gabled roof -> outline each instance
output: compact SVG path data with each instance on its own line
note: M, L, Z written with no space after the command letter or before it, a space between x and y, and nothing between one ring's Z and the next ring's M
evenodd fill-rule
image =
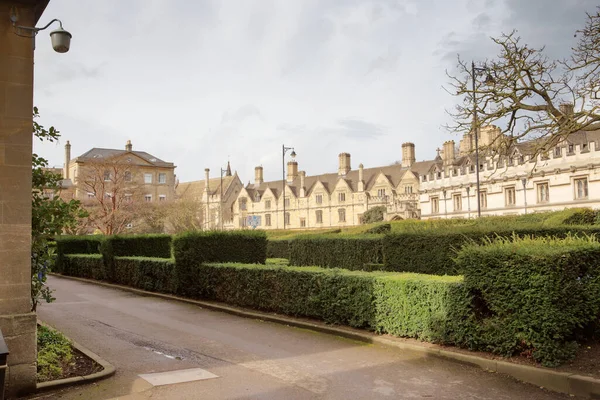
M184 182L179 183L176 189L176 195L180 198L197 199L202 198L205 188L205 180L200 180L196 181ZM221 178L213 178L209 180L209 195L216 195L221 193ZM232 183L238 178L237 173L232 176L226 176L222 177L223 189L224 194Z
M135 165L145 165L140 159L149 164L160 167L174 167L174 163L164 161L146 152L140 151L130 151L114 149L98 148L92 148L92 149L72 160L72 162L84 162L93 160L108 159L127 155L128 153L138 157L132 157L132 163Z

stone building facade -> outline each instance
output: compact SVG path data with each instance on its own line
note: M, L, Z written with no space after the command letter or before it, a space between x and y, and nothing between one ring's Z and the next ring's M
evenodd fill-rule
M233 204L233 228L283 229L285 220L285 229L303 229L352 226L360 224L364 213L371 208L385 205L388 219L399 218L418 218L418 176L429 167L429 163L416 162L413 143L404 143L402 150L402 163L395 165L367 168L360 164L357 170L351 168L351 154L341 153L339 157L339 167L337 172L307 177L306 172L298 170L298 162L294 160L288 162L286 180L264 182L262 166L255 167L255 181L242 189Z
M202 213L203 229L233 229L233 219L232 206L238 195L243 188L243 184L238 175L237 171L232 174L231 167L228 161L227 167L218 178L210 178L210 169L205 169L205 179L196 181L186 182L179 183L176 189L177 201L185 200L194 201L199 204Z
M31 234L32 128L34 57L33 39L17 36L11 23L10 16L16 14L20 25L35 26L49 0L14 0L10 1L0 0L0 211L0 327L10 353L8 358L7 383L8 395L36 390L36 316L31 310Z
M549 151L536 155L536 140L513 145L504 156L492 155L489 150L490 146L502 142L503 137L497 127L482 128L479 140L481 146L480 157L480 215L506 215L559 210L574 207L600 208L600 132L577 132L564 139ZM476 164L472 134L466 134L456 150L454 141L447 141L426 173L420 175L419 203L422 218L469 218L477 216Z

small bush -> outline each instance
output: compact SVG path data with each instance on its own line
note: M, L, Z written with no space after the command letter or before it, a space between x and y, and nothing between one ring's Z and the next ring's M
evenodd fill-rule
M280 258L289 259L289 240L268 240L267 245L267 258Z
M386 206L377 206L372 208L371 208L364 213L362 217L362 224L366 224L383 221L384 217L385 214L387 210Z
M380 224L369 229L364 232L366 234L386 234L391 232L391 224L387 223L385 224Z
M383 262L382 245L381 237L362 237L358 238L344 237L338 237L334 238L309 236L309 237L294 239L290 241L290 265L301 266L318 266L328 268L341 268L353 270L358 270L363 269L365 264L370 263L379 263Z
M462 247L456 258L456 262L465 273L464 287L473 295L470 314L454 320L457 324L453 341L473 349L493 352L507 356L518 354L530 355L545 366L554 366L573 357L577 348L576 337L584 328L597 320L600 309L600 243L590 238L572 238L561 239L541 238L536 239L515 237L511 239L498 239L482 245L473 243Z
M597 219L599 214L598 210L594 210L587 208L577 208L575 209L569 209L569 214L564 217L563 223L569 225L591 225L596 224Z
M38 382L42 382L57 379L62 377L64 369L68 367L72 364L73 354L70 341L60 333L43 326L38 326L37 341L37 378Z

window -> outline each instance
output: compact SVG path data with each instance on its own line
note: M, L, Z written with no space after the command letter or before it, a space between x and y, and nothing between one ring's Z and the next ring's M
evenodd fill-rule
M537 199L538 203L545 203L549 201L549 189L548 184L549 183L546 182L542 183L538 183L537 186Z
M453 168L453 176L458 176L458 170L457 168Z
M338 201L341 202L345 202L346 198L346 196L345 192L342 192L338 193Z
M454 211L461 211L462 209L462 195L459 193L455 194L452 195L453 199Z
M432 214L436 214L439 213L439 198L437 197L432 197L430 198L431 204L431 212Z
M411 194L413 193L413 189L412 185L408 185L406 186L405 187L405 194Z
M144 183L147 184L151 184L152 182L152 173L144 173Z
M315 212L316 218L316 223L322 223L323 221L323 214L322 210L318 210Z
M166 201L166 195L159 195L159 201Z
M245 197L241 197L239 203L239 209L243 211L247 210L247 199Z
M554 152L555 157L561 157L562 153L561 148L559 147L555 147Z
M317 194L316 197L316 203L318 204L322 204L323 200L323 195L321 194Z
M515 187L507 187L509 188L505 188L505 205L508 206L514 206L516 203L516 194Z
M568 153L570 154L574 153L573 152L574 147L573 144L569 144L568 147Z
M288 225L290 224L290 213L286 212L285 215L285 224Z
M269 210L270 208L271 210L271 200L265 200L265 209Z
M582 151L587 151L588 147L588 144L587 143L583 143L582 146Z
M125 171L124 176L125 183L126 182L131 182L132 180L132 175L130 171Z
M159 173L158 176L158 183L161 184L166 184L166 173Z
M381 189L378 189L378 197L385 197L386 193L386 192L385 188Z
M487 192L481 191L479 195L480 203L480 208L485 209L483 208L487 208Z
M300 221L300 227L306 227L306 220L305 218L301 218Z
M144 196L144 200L147 202L152 202L152 195L148 194Z
M95 193L88 192L87 194L87 198L89 199L93 199L95 197L94 194Z
M287 197L284 199L285 207L289 207L290 205L290 199L291 198Z
M475 166L471 165L469 166L469 170L471 173L475 172Z
M265 225L267 226L271 226L271 214L265 214Z
M438 171L436 174L436 178L439 179L443 178L442 177L442 173Z
M346 222L346 214L345 209L338 209L338 218L339 222Z
M104 172L104 181L110 181L110 171L106 170Z
M587 177L583 178L579 178L574 180L575 188L575 198L578 199L586 199L588 196L588 181Z
M259 193L255 193L255 197L254 198L255 202L259 202L260 200L260 195Z

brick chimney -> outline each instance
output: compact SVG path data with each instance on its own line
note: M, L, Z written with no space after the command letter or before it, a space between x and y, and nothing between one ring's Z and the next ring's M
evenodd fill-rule
M205 168L205 192L209 192L209 174L210 170L209 168Z
M71 146L69 141L67 141L65 145L65 158L63 174L63 178L65 179L69 179L69 171L71 155Z
M455 159L455 142L452 140L448 141L446 141L443 145L443 149L442 158L444 166L451 165Z
M351 168L351 155L348 153L340 153L338 157L339 157L339 166L338 175L343 176L350 172Z
M288 182L292 182L298 175L298 162L293 160L287 163L288 170L287 175L287 180Z
M362 163L360 164L359 165L359 171L358 186L358 190L359 192L363 192L364 190L364 167Z

